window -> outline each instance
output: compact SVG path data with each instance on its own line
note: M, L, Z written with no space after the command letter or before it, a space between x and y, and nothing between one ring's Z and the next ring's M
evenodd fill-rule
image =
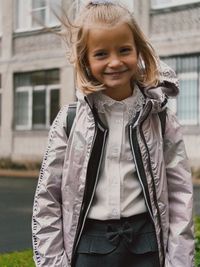
M38 71L29 73L15 74L15 114L14 112L15 120L15 129L20 130L42 129L46 129L50 126L54 119L59 109L59 97L60 93L59 76L59 70L49 70L47 71Z
M200 2L199 0L151 0L151 5L153 9L165 8L170 7L182 5L187 4L197 3Z
M162 59L176 71L180 81L180 91L179 95L176 100L170 103L171 107L175 110L181 123L185 125L200 125L200 73L199 69L200 63L200 54L195 56L174 57Z
M61 11L61 0L25 0L27 1L21 0L16 0L16 23L15 27L16 31L27 31L32 30L39 29L45 26L47 26L51 27L59 25L60 23L55 14L59 14L60 9Z

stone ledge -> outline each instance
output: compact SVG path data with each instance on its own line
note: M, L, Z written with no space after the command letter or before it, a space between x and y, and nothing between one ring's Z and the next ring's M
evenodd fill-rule
M39 174L39 170L21 170L5 169L0 169L0 177L12 177L29 178L38 178ZM193 177L193 184L196 185L200 185L200 179L198 178Z
M5 169L0 169L0 177L11 177L28 178L37 178L39 175L39 171L37 170L21 170Z

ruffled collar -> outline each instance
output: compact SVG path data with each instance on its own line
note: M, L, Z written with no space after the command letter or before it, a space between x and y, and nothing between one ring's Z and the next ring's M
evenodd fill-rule
M103 92L98 92L94 94L94 99L93 97L94 105L99 113L104 113L112 109L114 105L120 105L124 106L124 111L127 116L128 116L128 120L130 120L135 116L138 111L140 111L145 103L145 98L138 87L138 86L135 85L133 93L131 96L121 101L117 101L102 93Z

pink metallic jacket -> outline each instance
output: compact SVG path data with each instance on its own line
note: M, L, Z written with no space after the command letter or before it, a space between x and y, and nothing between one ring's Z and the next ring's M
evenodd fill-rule
M92 95L85 97L79 93L78 100L77 114L69 138L66 135L66 124L67 106L61 109L50 130L47 149L44 157L34 201L32 226L33 238L34 258L36 266L55 267L73 267L73 259L94 194L98 178L98 174L105 145L108 129L103 128L97 118L93 109ZM193 189L190 170L180 127L175 116L167 109L165 132L163 137L158 113L166 108L166 95L170 96L178 94L178 85L176 77L170 69L165 69L162 74L163 81L161 86L156 88L141 88L146 98L146 103L137 115L137 119L129 125L129 132L130 144L137 170L138 178L141 184L148 211L154 222L155 226L159 250L160 262L160 267L190 267L194 266L193 260L194 254L193 215ZM95 178L88 183L93 186L86 191L89 176Z

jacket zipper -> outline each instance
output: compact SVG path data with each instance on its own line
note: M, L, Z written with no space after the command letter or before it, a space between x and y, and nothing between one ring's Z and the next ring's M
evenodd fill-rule
M134 159L137 172L138 176L143 192L145 200L147 207L147 208L152 219L153 222L154 220L154 219L153 215L151 211L151 208L149 206L146 194L142 180L140 174L137 164L136 157L133 146L132 138L130 138L132 134L132 127L130 124L129 128L129 132L130 136L129 134L130 137L129 138L130 142L133 155Z
M153 178L153 174L150 160L150 156L148 148L144 135L142 131L142 126L148 115L152 107L152 103L148 109L147 109L145 117L144 117L140 123L139 130L144 144L147 151L148 156L148 160L149 168L153 183L153 193L154 201L158 214L158 218L161 232L160 236L160 240L162 251L163 257L164 259L164 248L162 231L161 224L161 220L160 213L157 201L155 185ZM138 168L136 161L136 156L134 152L133 147L132 139L130 137L131 147L133 152L136 168L138 172L139 179L143 190L146 203L153 222L154 222L154 217L149 206L144 188ZM130 135L132 132L132 128L130 124ZM164 260L163 263L162 265L164 265Z
M78 244L80 240L84 227L87 216L93 200L97 185L100 168L102 160L104 150L105 146L106 139L108 130L103 129L99 124L99 126L100 128L104 130L105 130L104 135L102 147L99 164L98 163L97 173L95 178L95 182L91 197L90 201L84 216L82 225L80 230L78 234L77 232L77 238L76 236L72 254L72 258L71 262L73 262L73 259L75 255L75 252L78 246ZM93 137L93 142L91 150L92 153L93 148L97 133L97 129L96 128L94 139ZM84 203L82 203L81 211L80 213L80 217L78 218L81 218L81 214L83 211L84 207ZM84 196L86 191L85 189ZM89 158L88 163L90 159L91 158ZM84 197L83 195L83 199L84 201ZM91 157L91 152L90 155Z
M141 123L139 128L141 136L147 152L148 156L148 163L151 176L153 185L153 196L155 205L158 213L158 217L160 228L161 233L160 234L160 239L162 251L163 257L164 259L164 246L162 230L161 225L161 218L159 209L157 200L156 191L155 183L153 177L153 173L151 164L149 151L148 148L144 135L142 131L142 126L144 122L147 117L148 116L146 116Z

